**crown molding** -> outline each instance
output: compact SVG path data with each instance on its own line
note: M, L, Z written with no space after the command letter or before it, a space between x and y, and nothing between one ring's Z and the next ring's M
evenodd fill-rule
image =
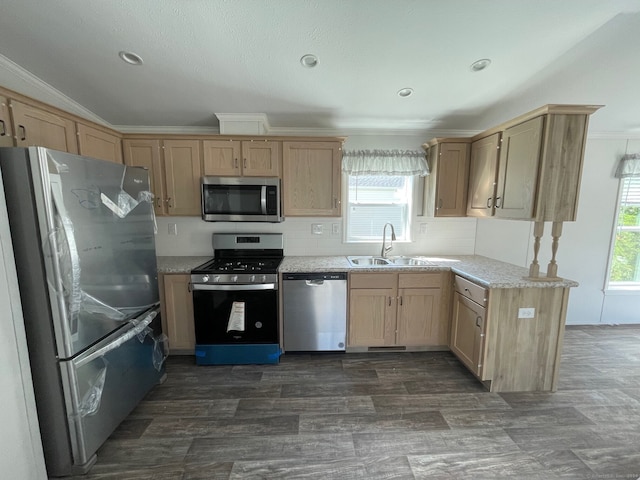
M410 128L405 129L401 128L342 128L310 127L306 128L298 127L271 127L268 133L272 135L287 136L287 135L298 136L408 136L431 137L470 137L480 132L479 130L452 130L421 128L422 129Z
M124 134L165 134L169 135L174 134L209 135L218 135L220 132L218 127L196 126L148 126L126 125L114 125L112 128Z
M587 139L609 139L611 140L640 139L640 131L626 131L628 132L620 131L615 131L611 132L603 131L598 131L594 132L587 132Z
M0 72L5 72L6 75L1 75L4 86L17 92L48 104L96 123L113 129L114 127L103 119L92 112L39 78L30 72L6 57L0 54Z

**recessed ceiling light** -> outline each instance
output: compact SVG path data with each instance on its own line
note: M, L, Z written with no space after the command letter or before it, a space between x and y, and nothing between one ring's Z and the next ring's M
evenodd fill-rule
M475 72L481 71L485 69L491 64L491 60L489 59L481 59L476 61L471 64L470 69Z
M413 89L411 88L402 88L397 92L398 96L403 97L403 98L411 96L413 92Z
M129 64L134 65L141 65L144 63L143 62L142 58L138 55L132 52L122 51L119 52L119 57L124 61Z
M313 68L317 66L319 62L318 58L315 55L311 54L306 54L300 58L300 62L304 67L309 68Z

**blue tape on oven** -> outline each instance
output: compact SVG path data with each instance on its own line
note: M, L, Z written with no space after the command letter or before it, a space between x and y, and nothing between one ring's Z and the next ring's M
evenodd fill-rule
M268 354L267 357L270 360L276 360L281 356L282 352L282 350L279 350L279 351L272 354Z

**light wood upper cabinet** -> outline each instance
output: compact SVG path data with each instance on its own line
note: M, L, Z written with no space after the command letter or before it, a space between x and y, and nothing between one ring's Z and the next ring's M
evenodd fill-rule
M426 212L428 216L445 217L466 216L467 190L467 185L469 169L469 140L461 139L437 139L429 144L429 156L430 174L427 179L428 185L426 195Z
M172 215L201 216L201 201L200 184L202 175L200 149L200 142L196 140L163 140L163 157L165 181L167 199L167 214Z
M10 100L10 106L14 129L14 136L17 146L40 146L71 153L78 153L75 122L67 118L14 100Z
M102 130L81 123L77 123L77 128L79 152L82 155L94 158L110 161L116 163L123 163L122 144L120 137Z
M128 138L123 141L125 165L146 167L149 171L152 191L154 195L154 206L156 215L201 216L201 204L200 181L202 174L200 140L167 140L140 138L142 139Z
M163 329L168 338L170 353L192 354L195 348L195 334L193 312L193 305L192 294L189 288L190 279L190 275L180 274L163 274L161 278L163 317Z
M9 110L8 100L5 96L0 96L0 147L10 147L14 146L14 142L12 126Z
M471 155L468 191L467 216L482 217L493 216L494 208L497 186L498 159L500 148L500 143L501 133L499 132L471 143Z
M282 174L283 188L283 206L285 216L340 216L341 210L341 142L290 142L284 141L283 146L283 170Z
M349 304L349 334L348 345L352 347L377 346L448 346L449 330L449 321L448 310L442 307L445 275L440 273L353 273L350 277Z
M266 139L244 140L230 140L207 140L203 141L204 165L204 175L221 176L244 176L279 177L281 158L281 142Z
M149 172L151 190L154 195L154 206L155 214L161 216L167 214L167 205L164 184L164 179L163 168L161 162L161 140L137 139L125 139L123 143L124 161L125 165L140 167L146 168Z
M542 144L544 121L544 117L538 117L505 130L502 136L502 143L498 171L498 183L495 201L495 216L500 218L519 219L528 219L533 218L534 212L536 189L538 178L538 169Z

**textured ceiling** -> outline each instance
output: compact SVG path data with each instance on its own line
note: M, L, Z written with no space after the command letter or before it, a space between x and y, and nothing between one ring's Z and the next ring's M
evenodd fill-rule
M217 126L216 113L266 113L272 128L429 130L434 129L479 130L546 103L582 103L607 105L592 117L591 129L603 132L640 132L640 53L640 0L262 0L3 0L0 18L0 54L113 126ZM142 67L128 66L117 57L120 50L134 51L145 60ZM474 74L468 65L481 57L493 60L489 69ZM316 69L302 68L299 58L313 52L321 61ZM19 90L26 90L6 73L0 65L0 84ZM399 98L396 91L407 86L415 90L411 97Z

